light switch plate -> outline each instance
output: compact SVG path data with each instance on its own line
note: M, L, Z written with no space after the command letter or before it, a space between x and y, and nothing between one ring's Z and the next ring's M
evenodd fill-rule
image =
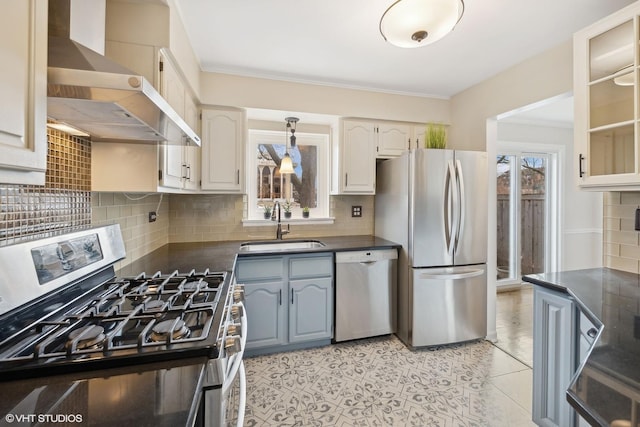
M362 217L362 206L352 206L352 217Z

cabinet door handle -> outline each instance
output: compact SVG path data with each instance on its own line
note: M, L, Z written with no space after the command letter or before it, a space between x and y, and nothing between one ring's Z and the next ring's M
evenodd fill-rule
M291 304L295 303L294 302L294 291L295 290L291 289Z
M187 176L187 165L183 163L181 166L182 171L181 175L183 176L180 178L184 179L188 179Z
M186 166L187 174L186 178L189 182L191 179L191 172L190 174L191 170L190 165L188 165Z
M240 184L240 179L239 174L240 176L240 171L241 170L237 169L236 178L236 184Z
M349 186L348 185L348 173L345 173L345 187Z
M578 158L579 168L579 177L581 178L583 177L585 173L583 169L583 160L586 158L580 153Z
M279 305L282 305L282 289L280 289L279 292Z

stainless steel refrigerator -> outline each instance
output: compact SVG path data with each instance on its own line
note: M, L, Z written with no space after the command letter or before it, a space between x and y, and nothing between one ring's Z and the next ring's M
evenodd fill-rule
M375 235L402 244L398 261L397 334L409 347L417 347L453 343L485 337L487 332L487 276L486 272L487 230L487 154L482 152L429 149L410 150L401 157L380 162L377 167L375 206Z

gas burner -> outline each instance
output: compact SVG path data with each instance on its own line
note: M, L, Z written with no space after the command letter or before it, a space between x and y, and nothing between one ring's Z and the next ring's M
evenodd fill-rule
M150 336L152 341L157 342L167 341L168 336L171 335L171 340L177 340L189 337L191 331L185 324L183 320L179 318L175 318L160 322L152 328L152 332Z
M68 340L66 344L67 348L71 348L75 342L77 350L89 349L97 346L105 339L104 328L101 326L90 324L74 330L69 333Z
M183 292L189 293L193 293L199 289L200 283L199 281L188 281L182 285Z
M145 303L145 308L148 310L153 310L161 308L165 305L165 302L161 300L152 300Z

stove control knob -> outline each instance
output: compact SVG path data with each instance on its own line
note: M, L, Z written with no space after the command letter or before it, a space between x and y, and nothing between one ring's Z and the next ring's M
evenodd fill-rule
M231 317L235 320L236 320L240 319L243 315L243 307L240 305L233 305L231 308Z
M245 299L245 295L244 286L240 285L237 285L234 290L233 293L233 302L235 303L239 303L244 301Z
M225 349L228 356L237 353L241 351L241 340L239 336L234 336L232 337L227 337L225 340Z
M233 323L228 326L227 331L228 336L241 336L241 325L239 324Z

